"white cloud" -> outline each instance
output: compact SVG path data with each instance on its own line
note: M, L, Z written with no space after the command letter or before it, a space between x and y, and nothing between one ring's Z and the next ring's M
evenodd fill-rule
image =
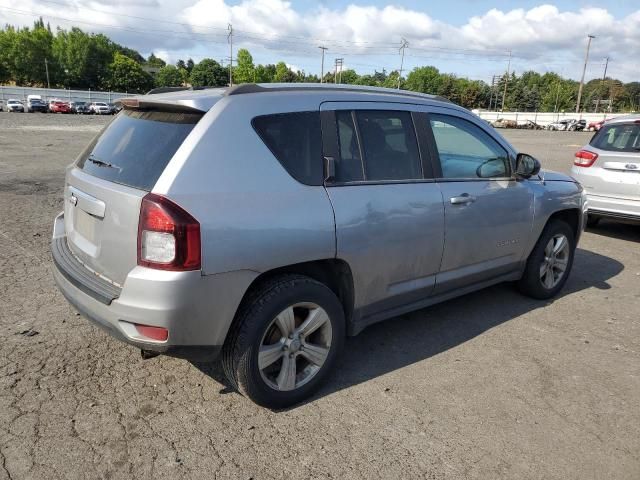
M572 11L562 11L554 5L544 4L528 9L519 8L506 11L492 9L481 15L467 18L461 26L451 25L432 17L427 6L421 11L390 5L382 7L350 4L338 9L321 5L301 13L290 2L282 0L244 0L234 5L228 0L121 0L100 2L95 0L3 0L3 6L14 10L0 9L0 22L28 25L35 19L23 12L37 12L53 25L68 27L75 22L61 19L72 19L84 30L104 32L119 42L148 54L153 51L168 59L211 56L219 60L227 54L226 24L232 23L235 31L234 42L238 47L244 46L262 54L261 63L273 62L286 56L297 65L307 56L318 57L317 45L325 44L331 50L324 69L336 55L355 65L373 61L367 54L378 54L396 68L399 41L404 37L409 41L414 63L445 62L458 65L458 73L473 76L475 72L504 69L504 57L490 59L468 54L470 49L489 56L513 51L515 67L519 69L564 70L565 75L578 76L588 33L597 35L592 47L592 59L596 65L605 55L612 58L612 74L627 80L639 77L638 62L634 55L640 42L640 10L621 18L616 18L604 8L587 7ZM449 49L460 49L457 53Z

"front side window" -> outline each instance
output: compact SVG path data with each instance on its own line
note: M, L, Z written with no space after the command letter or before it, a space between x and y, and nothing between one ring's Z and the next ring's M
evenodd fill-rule
M590 144L596 148L609 151L628 152L636 152L640 151L640 123L624 123L618 124L604 125L594 137Z
M435 114L430 114L429 117L439 156L442 173L442 177L448 179L469 179L510 177L510 165L508 153L488 134L479 127L470 122L454 116Z

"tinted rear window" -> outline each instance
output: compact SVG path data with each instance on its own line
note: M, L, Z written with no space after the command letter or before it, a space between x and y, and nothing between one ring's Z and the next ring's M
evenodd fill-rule
M260 116L253 119L252 124L262 140L290 175L300 182L309 185L321 185L323 181L322 174L323 168L321 154L321 136L319 112L298 112Z
M603 150L612 151L629 152L640 151L640 123L623 123L619 124L604 125L594 137L590 143L593 147Z
M203 115L196 113L184 113L153 111L124 110L104 131L83 154L77 166L86 173L106 180L144 190L150 191L177 150Z

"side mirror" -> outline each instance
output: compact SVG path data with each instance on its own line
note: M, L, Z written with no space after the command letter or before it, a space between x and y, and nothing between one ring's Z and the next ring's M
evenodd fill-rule
M541 168L540 162L535 158L530 155L523 153L519 153L516 158L516 176L523 178L530 178L530 177L538 174Z

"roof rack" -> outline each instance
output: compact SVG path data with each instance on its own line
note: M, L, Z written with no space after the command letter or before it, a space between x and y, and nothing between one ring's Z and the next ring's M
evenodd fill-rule
M281 92L286 91L312 91L329 90L343 92L377 93L387 95L394 95L408 97L414 97L433 100L450 103L452 102L445 97L404 90L398 90L386 88L365 86L322 84L298 84L294 83L288 84L269 84L269 86L264 86L260 84L250 83L233 86L227 89L225 93L226 96L255 93Z

